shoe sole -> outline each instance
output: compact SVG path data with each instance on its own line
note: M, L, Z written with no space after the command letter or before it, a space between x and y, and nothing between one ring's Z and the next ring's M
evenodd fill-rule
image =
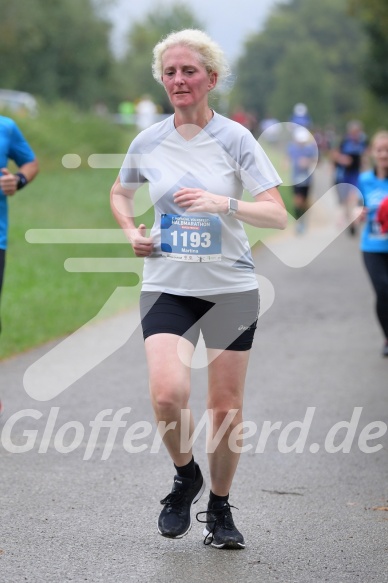
M190 523L187 529L184 533L177 535L172 536L161 532L158 525L158 533L162 536L166 538L173 539L178 539L182 538L186 535L188 534L192 527L191 512L191 507L200 499L203 494L205 490L206 486L205 480L204 479L200 490L194 498L190 508Z
M212 541L210 544L214 547L220 549L238 550L246 548L245 547L245 543L240 543L233 541L229 541L225 543L219 544L214 543L213 538L209 531L208 531L206 527L205 528L203 532L203 536L206 538L207 537Z

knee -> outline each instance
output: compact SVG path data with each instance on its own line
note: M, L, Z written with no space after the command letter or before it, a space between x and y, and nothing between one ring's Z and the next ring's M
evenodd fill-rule
M242 410L241 405L235 402L231 402L229 406L224 403L215 404L209 407L211 421L212 419L213 429L216 431L221 427L224 422L227 423L226 431L230 432L241 422L242 418Z
M162 384L158 384L151 387L153 407L156 414L159 418L165 418L174 417L183 409L187 407L188 403L188 392L184 389L180 388L168 387Z

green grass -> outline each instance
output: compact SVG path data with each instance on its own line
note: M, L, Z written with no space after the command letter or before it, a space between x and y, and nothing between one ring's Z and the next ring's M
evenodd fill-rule
M31 244L26 241L25 233L32 229L116 229L120 232L112 216L109 204L109 191L117 175L117 169L99 170L88 168L87 159L91 153L124 153L132 137L126 129L115 127L103 120L79 114L61 105L42 118L17 120L36 152L41 163L41 171L35 181L10 199L10 225L6 272L2 300L2 335L0 339L0 360L53 339L69 334L87 322L97 314L119 285L128 288L126 306L133 305L139 294L139 277L130 273L72 273L65 270L64 263L67 258L100 257L126 258L133 257L131 248L122 235L123 244ZM150 207L147 191L136 196L141 202L141 212L146 211L139 220L151 227L153 220L153 211ZM83 162L80 168L72 170L64 169L61 164L62 156L69 152L79 154ZM251 242L257 242L257 229L246 227ZM260 239L265 238L270 230L261 230ZM289 200L289 189L284 189L285 198ZM115 306L117 311L125 306Z
M72 332L95 316L118 286L128 286L128 302L132 301L138 292L138 276L127 273L72 273L65 270L64 263L67 258L98 257L133 258L132 250L123 237L123 244L31 244L26 241L25 234L30 229L107 229L118 228L111 214L109 203L109 190L116 176L116 171L81 169L69 172L63 171L46 173L10 201L10 227L6 274L2 302L2 316L3 330L0 346L0 359L47 341ZM150 225L151 216L143 219Z

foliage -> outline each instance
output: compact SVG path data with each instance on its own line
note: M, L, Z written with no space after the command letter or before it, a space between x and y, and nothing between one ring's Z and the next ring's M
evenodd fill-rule
M113 59L109 47L109 37L110 27L107 22L101 19L91 0L51 0L47 2L43 0L12 0L0 0L0 54L8 56L0 60L0 75L2 87L30 92L49 101L60 99L69 100L83 107L89 106L99 101L109 101L112 97L116 72Z
M365 23L373 23L379 26L383 30L387 30L388 26L388 5L386 0L349 0L349 5L352 13L361 18Z
M308 94L309 110L312 119L324 121L328 119L333 109L331 79L324 64L321 52L316 45L310 41L306 40L297 45L293 45L281 61L277 63L274 72L274 89L271 94L271 104L280 120L287 120L290 115L290 104L307 101L306 96ZM313 70L315 75L310 75Z
M88 167L88 157L95 153L112 153L125 152L130 141L135 136L126 127L118 126L112 123L109 117L101 117L82 111L68 103L58 102L54 105L48 105L43 102L39 102L39 114L34 118L18 117L13 116L33 148L40 162L42 172L50 170L63 170L62 157L66 154L77 154L81 159L82 167ZM5 116L7 112L2 112Z
M368 37L368 53L364 62L364 73L365 79L369 87L376 97L383 99L388 105L388 69L387 65L388 51L388 40L387 36L388 22L388 4L386 0L349 0L350 7L354 15L359 18L365 30Z
M263 31L253 35L246 41L244 53L237 64L237 79L231 100L232 105L241 105L254 112L261 118L265 116L274 116L284 120L285 111L290 115L294 104L299 101L305 102L314 116L314 121L319 124L349 116L360 107L363 93L360 83L359 63L365 51L364 36L358 23L350 17L346 10L346 0L323 0L319 3L308 0L293 0L289 3L279 5L269 18Z
M126 87L126 97L131 100L136 100L146 93L165 110L169 110L169 101L163 88L154 80L151 70L153 48L162 38L171 32L189 28L198 28L203 29L204 27L184 4L177 3L170 6L160 5L155 9L148 13L144 20L134 23L129 31L128 40L128 51L122 62L122 69L125 73Z

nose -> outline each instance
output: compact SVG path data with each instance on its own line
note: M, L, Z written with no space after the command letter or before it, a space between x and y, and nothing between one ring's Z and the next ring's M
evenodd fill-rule
M178 70L179 71L176 71L174 80L176 85L182 85L184 82L184 80L182 72Z

